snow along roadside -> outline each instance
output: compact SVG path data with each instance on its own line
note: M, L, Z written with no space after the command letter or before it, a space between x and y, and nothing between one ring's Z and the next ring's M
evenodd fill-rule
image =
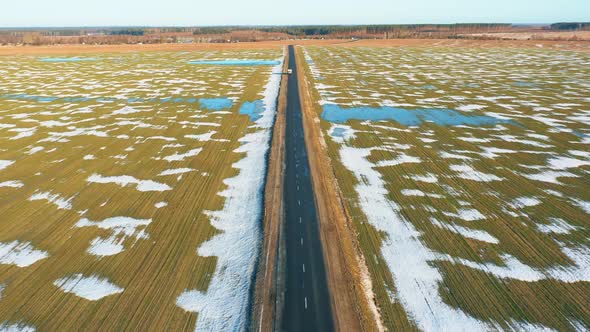
M249 295L260 247L261 236L259 223L262 215L263 190L267 164L266 157L270 146L271 130L274 120L281 76L273 73L282 72L282 58L279 65L274 66L268 82L265 88L263 101L266 108L261 117L250 127L260 129L255 132L247 134L240 139L241 146L233 152L246 153L245 157L232 165L241 171L237 176L224 180L229 188L219 194L226 199L222 210L208 212L212 225L223 232L198 247L198 254L205 257L218 256L216 269L206 292L195 290L185 290L177 299L177 305L190 312L199 312L195 331L237 331L246 329L249 306Z

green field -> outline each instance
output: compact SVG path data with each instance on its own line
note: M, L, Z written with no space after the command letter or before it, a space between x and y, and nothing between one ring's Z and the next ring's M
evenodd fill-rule
M316 108L334 171L358 236L370 273L381 320L389 330L536 330L544 328L560 330L586 330L590 328L590 151L590 57L589 53L536 49L493 49L426 47L421 48L305 47L307 77L315 86Z
M260 210L259 203L265 167L264 158L269 138L269 126L239 112L244 103L264 100L273 66L202 66L187 64L192 59L255 59L276 60L282 56L282 49L271 50L201 51L178 53L93 54L85 57L91 61L44 62L38 57L1 57L0 69L0 329L20 327L44 331L135 330L173 331L217 328L237 328L246 321L252 265L256 259ZM215 248L221 244L210 240L222 235L231 213L243 213L242 200L235 198L238 188L245 199L248 216L231 219L236 225L225 236L242 236L225 248L232 257L220 257ZM274 106L266 103L266 120L273 118ZM249 182L239 183L241 172L249 176ZM223 291L224 283L234 291ZM233 304L223 308L223 301Z

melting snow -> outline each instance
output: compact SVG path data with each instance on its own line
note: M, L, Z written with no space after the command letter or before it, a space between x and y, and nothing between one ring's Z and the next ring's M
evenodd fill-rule
M477 210L475 209L459 209L457 213L453 213L445 212L443 213L448 216L458 218L467 221L473 221L482 220L486 218L486 217Z
M163 171L158 175L161 176L172 175L181 174L193 171L195 170L191 168L177 168L175 169L168 169Z
M151 223L152 219L137 219L129 217L112 217L99 221L92 221L86 218L80 220L74 225L79 228L86 227L97 227L102 229L111 230L112 234L107 238L98 237L93 240L88 250L89 253L98 256L109 256L117 254L124 250L123 244L127 238L134 237L136 240L141 239L146 239L149 237L145 232L145 228Z
M92 301L99 300L107 296L123 292L124 289L110 282L108 279L95 276L87 277L81 274L75 274L71 276L58 279L53 284L67 293L72 293L79 297Z
M66 199L61 197L57 194L51 194L51 192L36 192L28 199L31 201L42 200L46 200L56 205L58 209L64 209L68 210L72 209L71 201L73 197Z
M481 182L501 181L503 179L492 174L483 173L476 170L471 166L463 164L465 165L451 165L450 168L452 170L459 173L458 177L465 179Z
M168 205L168 204L169 203L165 202L161 201L163 202L159 202L153 205L155 206L155 207L159 209L160 208L162 208Z
M105 184L108 183L114 183L120 186L124 187L130 184L137 184L137 190L142 192L153 191L165 191L173 189L166 184L161 183L150 180L139 180L132 176L125 175L121 176L112 176L104 177L98 174L92 174L87 180L88 182Z
M0 187L4 187L19 188L23 187L24 185L21 181L15 180L10 180L12 181L8 181L0 182Z
M5 332L35 332L36 330L34 327L27 325L24 323L18 323L12 324L6 321L4 323L0 324L0 331Z
M15 161L7 160L0 160L0 170L1 170L13 164L14 162Z
M534 197L520 197L515 199L512 203L513 206L517 208L529 207L534 206L541 204L540 200Z
M430 173L429 173L425 175L414 175L410 176L411 179L415 181L423 182L428 183L434 183L438 182L438 180L437 175Z
M563 177L578 177L578 176L574 174L569 172L559 171L547 171L543 172L534 174L522 174L523 177L533 180L539 181L556 184L561 184L561 182L557 180L558 178Z
M113 112L112 111L112 115L121 115L132 114L144 111L146 111L147 110L142 110L136 109L130 106L126 106L122 108Z
M190 157L198 155L202 150L202 148L196 148L198 149L193 149L185 153L181 154L176 153L173 155L167 156L163 158L165 160L169 162L176 161L181 161L188 157Z
M536 225L540 232L545 233L564 234L568 234L573 231L574 231L578 228L570 224L562 218L549 218L550 224L538 224Z
M33 264L36 262L49 256L47 252L35 249L30 242L23 243L17 240L10 242L0 242L0 264L13 264L21 267L25 267Z
M434 218L431 218L431 223L439 227L460 235L464 237L476 240L493 244L498 244L499 240L495 237L485 231L472 229L453 224L449 224L443 223Z
M420 158L406 155L402 153L397 158L390 160L380 161L376 166L380 167L394 166L406 163L421 163L421 162Z

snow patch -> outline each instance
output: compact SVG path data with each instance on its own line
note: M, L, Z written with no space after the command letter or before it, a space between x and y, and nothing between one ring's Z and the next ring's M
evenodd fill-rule
M135 238L136 241L140 239L147 239L148 235L145 233L145 229L152 221L152 219L138 219L130 217L119 216L105 219L101 221L92 221L86 218L79 220L74 226L79 228L86 227L97 227L101 229L109 230L113 233L107 238L99 237L93 239L89 248L88 252L96 256L110 256L118 254L124 250L123 244L127 238Z
M105 184L109 183L113 183L118 185L124 187L130 184L137 184L136 189L141 192L156 191L165 191L173 189L166 184L161 183L150 180L139 180L132 176L125 175L121 176L110 176L104 177L98 174L92 174L87 180L87 182Z
M446 215L451 217L458 218L465 221L472 221L483 220L487 218L480 212L476 209L463 209L458 209L457 213L443 212Z
M158 176L162 176L173 175L181 174L193 171L195 171L194 169L190 168L177 168L175 169L168 169L161 172Z
M155 208L162 208L168 205L168 203L163 201L161 202L157 202L159 203L154 204Z
M1 324L0 325L0 331L5 332L35 332L36 330L34 327L27 325L24 323L16 323L12 324L6 321Z
M464 164L462 165L450 165L450 169L458 173L459 178L481 182L502 181L503 179L495 175L486 173L479 172L469 165Z
M7 160L0 160L0 170L1 170L13 164L14 164L15 161Z
M67 198L63 198L56 194L51 194L51 192L35 192L29 199L29 201L43 200L47 200L47 201L56 205L58 209L63 209L68 210L72 209L71 201L74 197Z
M460 235L464 237L476 240L493 244L498 244L499 240L495 237L485 231L480 230L476 230L458 225L452 224L443 223L434 218L431 218L431 223L441 228Z
M99 300L107 296L123 292L124 289L110 282L108 279L95 276L87 277L81 274L75 274L71 276L58 279L52 283L66 293L72 293L79 297L92 301Z
M25 267L33 264L36 262L49 256L47 252L40 250L34 248L30 242L24 243L16 240L11 242L0 242L0 264L11 264L16 265L19 267Z
M21 181L15 180L12 180L8 181L0 182L0 189L1 187L20 188L24 186L24 185Z
M394 166L406 163L421 163L421 159L417 157L411 156L401 153L397 158L390 160L381 161L377 163L378 168L379 167L383 167Z
M202 150L202 148L196 148L198 149L193 149L185 153L181 154L176 153L172 155L164 157L163 159L169 162L177 161L181 161L185 159L186 158L195 156L199 154Z
M536 224L537 228L540 232L548 234L548 233L559 234L568 234L573 231L577 230L577 227L570 224L562 218L549 218L550 224Z

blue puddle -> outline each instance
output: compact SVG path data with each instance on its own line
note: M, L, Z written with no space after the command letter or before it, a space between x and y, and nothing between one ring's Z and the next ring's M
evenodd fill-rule
M436 90L437 88L433 85L425 85L420 87L421 89L430 90Z
M196 60L194 61L189 61L188 64L199 65L212 65L233 66L257 66L276 65L280 64L280 61L268 60Z
M264 111L264 102L261 100L257 100L253 102L244 102L241 106L239 110L240 115L241 114L245 114L249 116L251 121L254 122L261 118Z
M231 108L233 104L232 100L228 98L201 98L200 100L199 98L199 103L200 107L206 109L216 111Z
M344 123L350 120L355 120L364 121L369 120L373 121L390 120L395 121L404 126L418 126L425 122L432 122L438 125L445 126L465 125L478 126L489 126L504 123L515 123L511 120L503 120L488 116L478 115L465 115L460 112L449 109L419 109L411 110L399 108L387 107L376 108L368 107L343 108L338 105L332 104L328 104L323 106L323 111L321 116L324 120L335 123Z
M73 62L74 62L95 61L99 59L93 58L85 58L74 57L70 58L45 58L39 59L39 61L44 62L56 63Z
M205 98L183 97L155 98L129 98L125 99L105 97L92 98L86 97L61 97L39 96L24 94L6 94L4 95L0 95L0 99L11 100L22 100L38 102L79 103L88 102L109 103L113 103L117 102L122 103L157 103L161 104L166 103L187 103L192 104L198 101L201 108L214 111L232 108L234 102L230 99L225 97L217 98Z
M528 82L527 82L518 81L513 83L514 86L523 87L536 87L537 85L536 83Z
M346 129L344 128L334 128L332 131L331 135L334 136L343 138L346 131Z

